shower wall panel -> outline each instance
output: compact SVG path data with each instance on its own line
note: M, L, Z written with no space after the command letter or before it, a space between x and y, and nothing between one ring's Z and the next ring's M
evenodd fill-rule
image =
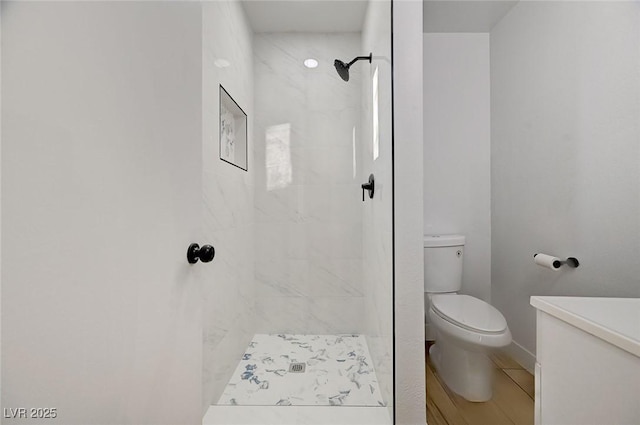
M253 106L252 33L238 1L203 2L203 88L202 92L203 130L202 153L203 175L203 239L200 243L211 243L216 249L216 256L213 262L197 269L204 274L203 379L203 410L218 399L254 333L254 295L255 287L253 273L253 181L255 169L252 159L254 110ZM219 160L219 87L221 83L248 116L248 172Z
M363 280L366 286L365 297L364 328L384 402L391 408L393 401L393 309L392 286L393 281L392 224L392 182L391 69L391 9L389 1L374 1L369 4L362 35L362 53L373 53L372 65L361 68L363 72L357 83L361 85L362 123L362 149L360 153L363 180L371 173L375 174L376 190L374 198L362 204L363 269Z
M358 333L363 332L364 294L366 290L362 278L362 202L360 185L364 178L360 163L361 151L360 103L361 99L360 70L366 66L360 62L351 69L351 82L347 83L339 78L333 66L334 58L349 59L360 54L360 33L329 34L262 33L254 35L255 69L255 212L256 232L255 261L257 332L264 333L282 332L311 334ZM306 58L315 58L319 63L318 68L308 69L302 64Z

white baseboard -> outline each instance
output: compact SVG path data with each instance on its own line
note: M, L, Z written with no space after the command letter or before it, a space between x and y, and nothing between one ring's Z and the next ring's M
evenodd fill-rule
M532 374L534 373L536 358L535 354L532 353L519 344L515 341L511 341L513 342L508 346L503 349L506 353L524 368Z

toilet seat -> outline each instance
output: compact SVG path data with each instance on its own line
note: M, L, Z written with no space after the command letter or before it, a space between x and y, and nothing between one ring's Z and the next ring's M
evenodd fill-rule
M507 328L507 324L503 315L495 308L482 300L467 295L451 294L438 294L431 297L431 306L435 313L443 319L466 330L486 334L496 334L503 333Z
M439 294L431 296L431 305L429 309L429 318L436 331L447 335L457 341L469 350L473 351L508 346L511 342L511 334L504 317L500 312L486 302L470 296L447 293L449 294Z

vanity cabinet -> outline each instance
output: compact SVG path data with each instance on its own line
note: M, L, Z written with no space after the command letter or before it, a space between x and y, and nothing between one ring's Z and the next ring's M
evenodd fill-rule
M640 299L569 297L531 297L531 303L537 310L537 355L535 369L535 425L640 425Z

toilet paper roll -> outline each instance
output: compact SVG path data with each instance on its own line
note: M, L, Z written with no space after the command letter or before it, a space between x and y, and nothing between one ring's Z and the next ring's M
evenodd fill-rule
M545 254L538 253L534 255L534 262L538 265L550 269L557 272L562 264L560 259L556 257Z

